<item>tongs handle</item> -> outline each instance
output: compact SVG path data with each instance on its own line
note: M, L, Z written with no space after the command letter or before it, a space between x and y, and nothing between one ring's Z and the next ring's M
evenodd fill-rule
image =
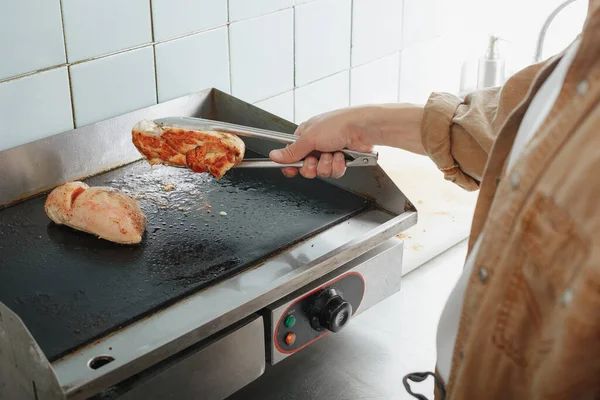
M238 165L234 168L279 168L292 167L301 168L304 164L304 160L299 161L294 163L286 164L282 164L274 162L269 159L261 158L254 159L245 159ZM346 160L346 167L366 166L370 166L377 165L377 160L372 158L362 158L360 159L350 160Z

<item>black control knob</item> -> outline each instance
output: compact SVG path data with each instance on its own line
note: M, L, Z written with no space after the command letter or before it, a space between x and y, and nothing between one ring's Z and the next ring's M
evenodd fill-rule
M343 299L335 289L325 289L317 295L310 309L310 314L311 326L318 331L322 331L326 329L332 332L338 332L347 324L352 314L352 308L351 304Z

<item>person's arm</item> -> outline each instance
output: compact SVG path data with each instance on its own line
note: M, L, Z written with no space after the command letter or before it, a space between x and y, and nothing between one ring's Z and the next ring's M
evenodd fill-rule
M367 137L370 145L379 146L385 146L398 148L422 155L426 154L421 138L421 128L423 117L424 107L411 104L384 104L380 105L363 106L356 108L358 115L354 118L358 120L355 123L357 130Z
M331 154L345 148L357 151L370 151L374 145L391 146L429 156L449 180L468 190L477 190L492 145L499 130L508 115L525 96L534 77L542 64L526 68L515 75L501 88L494 88L478 91L462 99L450 94L433 93L424 107L404 104L364 106L342 109L315 117L299 126L296 134L302 136L299 140L284 149L272 152L270 156L275 162L286 163L296 162L315 150L323 152L319 160L311 156L306 157L304 165L299 171L305 178L324 177L341 177L345 171L343 156L339 153ZM298 173L298 169L289 167L282 170L290 178Z
M432 93L424 109L421 131L422 142L426 153L443 173L446 179L455 183L467 190L478 190L491 148L502 126L511 112L525 97L535 76L543 64L536 64L519 71L506 82L504 86L476 91L462 99L450 94L440 93Z

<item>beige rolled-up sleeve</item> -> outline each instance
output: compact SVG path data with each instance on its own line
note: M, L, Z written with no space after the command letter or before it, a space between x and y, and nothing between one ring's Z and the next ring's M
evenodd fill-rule
M535 64L519 72L509 79L503 87L490 88L471 93L463 99L449 93L432 93L425 105L421 127L422 141L427 154L444 174L445 179L455 183L467 191L478 190L489 154L502 125L512 110L524 99L535 76L543 64Z

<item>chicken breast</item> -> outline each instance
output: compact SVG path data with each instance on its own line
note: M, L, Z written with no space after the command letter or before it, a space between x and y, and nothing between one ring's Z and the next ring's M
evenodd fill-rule
M76 181L63 184L54 189L48 196L45 203L45 212L52 221L58 224L63 224L72 228L98 236L103 239L122 244L135 244L140 243L146 226L147 220L136 200L116 189L105 187L90 187L85 183Z
M245 152L245 144L238 136L224 132L188 130L179 128L158 126L155 122L144 120L136 124L132 131L132 142L151 165L158 164L186 167L197 173L207 172L219 179L223 177L225 173L242 162Z

